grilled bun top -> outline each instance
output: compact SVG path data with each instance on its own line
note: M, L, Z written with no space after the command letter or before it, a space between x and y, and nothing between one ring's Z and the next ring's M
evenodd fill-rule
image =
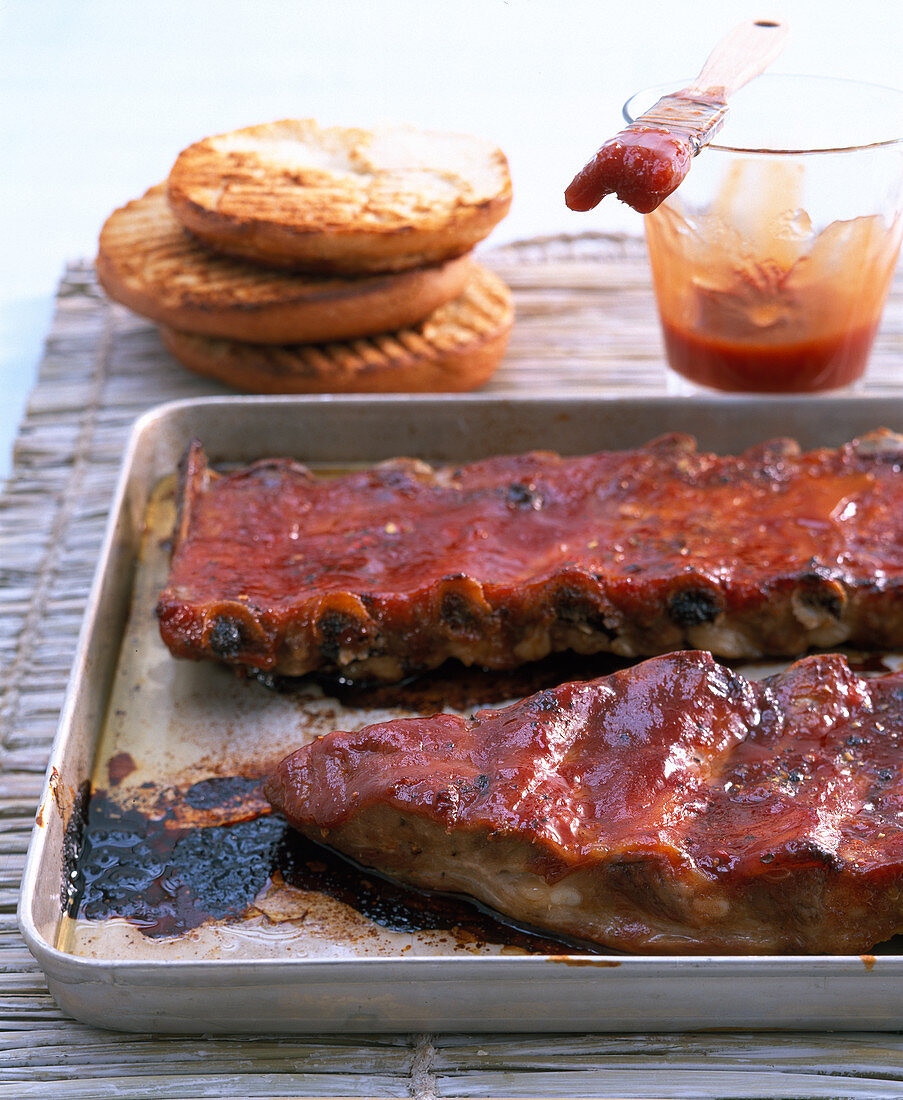
M267 265L338 274L393 271L435 263L468 252L505 216L511 204L511 182L506 158L499 148L477 137L397 126L374 129L321 127L312 119L273 122L207 138L188 147L178 157L169 175L167 195L173 213L180 223L215 250Z

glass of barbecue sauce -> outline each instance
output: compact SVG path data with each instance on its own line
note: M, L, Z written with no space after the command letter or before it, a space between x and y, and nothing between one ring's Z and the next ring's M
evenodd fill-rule
M802 393L852 389L863 376L897 260L903 228L903 91L839 80L765 74L734 95L725 126L694 160L684 181L645 221L647 244L668 361L675 375L668 380L672 393L693 392L693 385L737 393ZM635 95L623 108L630 123L662 95L660 88Z

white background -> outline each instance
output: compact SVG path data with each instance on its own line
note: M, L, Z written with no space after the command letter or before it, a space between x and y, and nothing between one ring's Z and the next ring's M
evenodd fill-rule
M0 0L0 478L8 472L10 443L33 381L58 279L66 260L93 255L99 229L108 212L164 178L180 148L208 134L284 117L315 117L322 123L366 125L386 119L474 133L495 140L508 154L516 191L512 213L490 238L495 243L536 234L597 229L642 232L641 218L611 198L590 214L574 215L564 208L562 190L602 140L620 128L620 104L643 86L694 76L717 38L741 20L781 14L791 24L791 40L773 70L837 76L903 86L903 1L892 0L787 0L774 6L730 0L301 0Z

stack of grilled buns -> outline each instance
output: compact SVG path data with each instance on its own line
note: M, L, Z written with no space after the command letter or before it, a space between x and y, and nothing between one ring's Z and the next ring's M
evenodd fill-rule
M243 391L260 393L447 392L475 389L489 378L503 357L514 316L511 295L502 280L472 259L472 250L507 213L512 198L507 159L499 149L476 137L397 126L371 130L319 126L314 120L285 120L206 138L181 152L166 181L111 214L101 230L96 271L108 295L158 324L164 345L185 367Z

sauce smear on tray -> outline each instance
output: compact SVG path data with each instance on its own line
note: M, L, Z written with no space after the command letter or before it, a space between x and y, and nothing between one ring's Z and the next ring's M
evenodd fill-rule
M282 817L271 813L261 794L258 779L235 776L204 780L181 792L168 791L154 808L143 810L121 806L106 790L83 795L82 804L68 824L64 878L67 886L64 904L68 917L96 921L124 918L148 938L178 937L209 921L239 922L255 913L254 902L272 882L336 899L384 929L399 932L449 931L463 949L490 943L528 953L564 955L574 950L568 943L503 922L466 900L416 891L387 881L372 872L364 872L336 854L300 836Z

